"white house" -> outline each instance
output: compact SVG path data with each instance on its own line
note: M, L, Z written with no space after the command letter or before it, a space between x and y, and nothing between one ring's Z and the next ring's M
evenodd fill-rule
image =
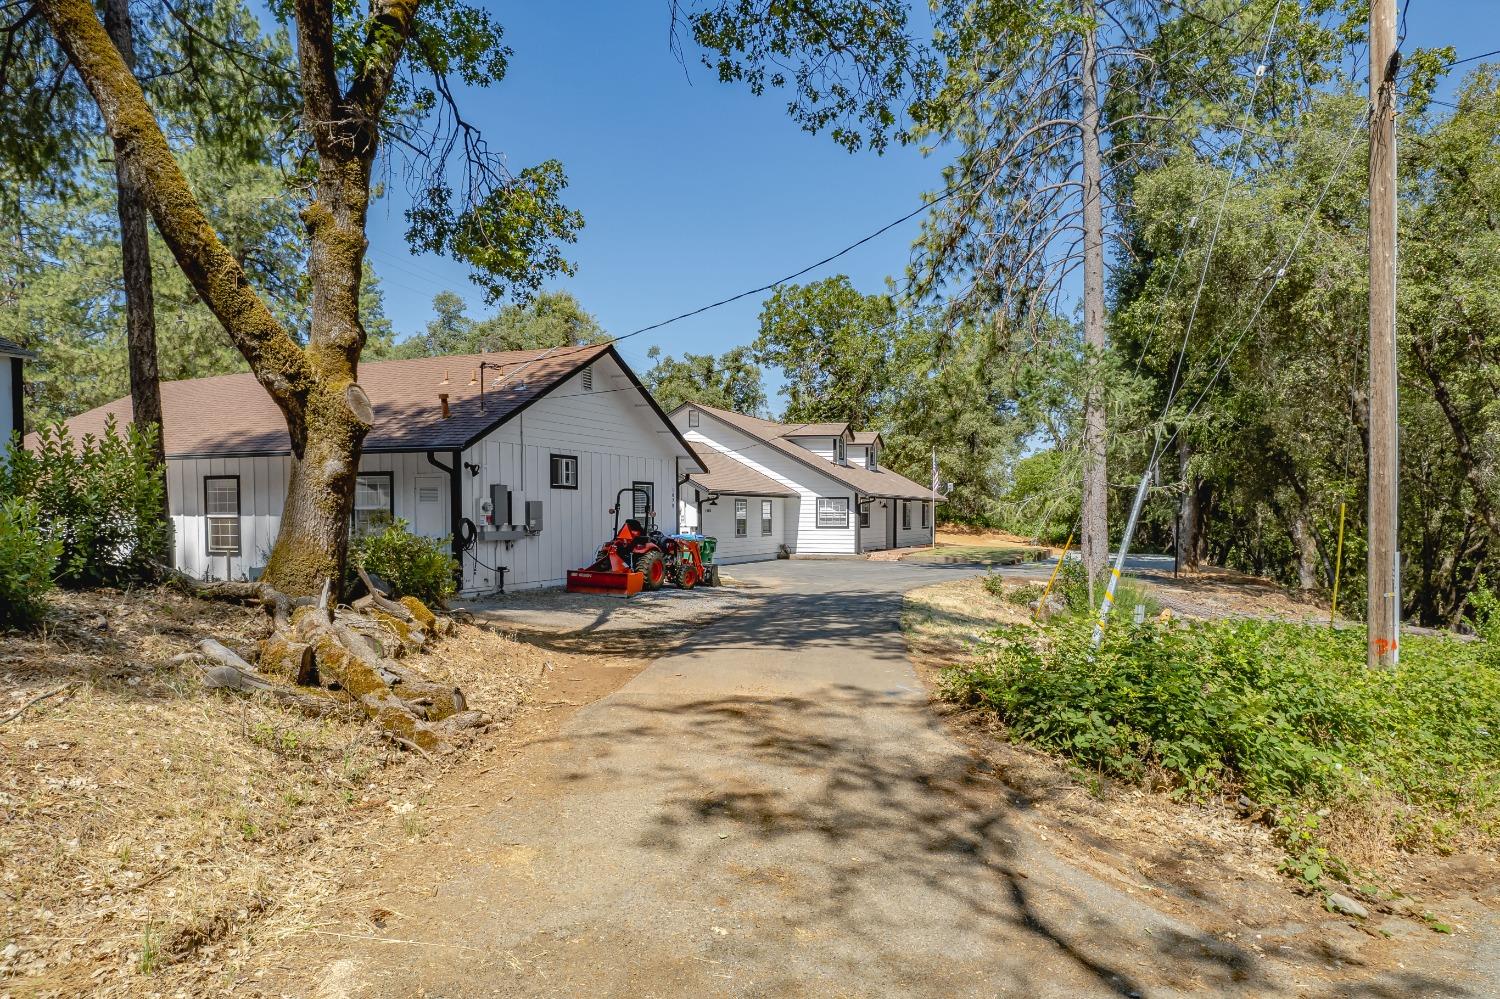
M697 451L705 471L689 474L678 493L681 524L718 538L719 561L729 563L775 557L782 546L792 555L853 555L877 550L931 544L934 536L932 491L880 465L881 438L874 432L853 432L846 423L784 425L696 403L685 403L671 414L672 422Z
M462 561L464 594L563 584L567 570L587 565L613 528L612 507L619 489L634 486L667 500L687 474L702 470L693 451L612 346L591 346L376 362L360 365L360 382L374 404L376 421L365 442L355 493L354 529L397 516L426 537L452 537L454 555ZM290 466L290 445L283 415L249 373L164 383L162 387L170 512L174 520L177 567L198 577L252 578L264 567L277 535ZM131 417L128 397L69 420L74 436L100 432L112 412L123 426ZM676 531L676 503L664 500L658 515L663 530Z
M23 363L35 356L11 341L0 337L0 459L11 440L12 434L23 430Z

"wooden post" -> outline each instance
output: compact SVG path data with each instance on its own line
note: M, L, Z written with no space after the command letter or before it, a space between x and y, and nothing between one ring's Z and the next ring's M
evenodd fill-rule
M1394 669L1398 665L1401 593L1398 536L1399 461L1397 409L1396 276L1397 212L1395 110L1395 87L1399 58L1395 43L1396 0L1372 0L1370 27L1370 73L1369 240L1370 438L1367 614L1368 628L1367 664L1372 668Z

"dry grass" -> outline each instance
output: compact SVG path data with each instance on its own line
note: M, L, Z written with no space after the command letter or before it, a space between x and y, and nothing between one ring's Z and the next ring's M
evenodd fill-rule
M267 702L202 690L191 668L181 672L167 661L208 633L247 653L267 628L262 614L164 592L62 594L44 633L0 636L0 719L41 694L73 684L0 728L0 995L202 995L229 991L252 944L302 926L362 850L364 828L398 811L412 839L422 836L421 796L449 761L428 762L398 751L363 721L310 719ZM419 670L464 687L471 704L505 720L522 704L541 667L535 650L478 627L463 627L436 650L408 660Z

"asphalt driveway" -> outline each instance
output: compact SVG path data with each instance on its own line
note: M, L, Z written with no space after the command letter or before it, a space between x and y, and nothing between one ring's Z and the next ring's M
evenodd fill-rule
M791 561L734 567L755 598L569 721L561 736L524 749L534 767L527 791L508 801L483 801L462 838L452 834L444 875L389 906L406 916L387 933L441 943L438 949L351 943L335 968L342 996L880 996L1341 995L1346 993L1164 914L1133 894L1061 861L1003 785L949 738L928 708L898 632L902 592L973 569L855 561ZM1371 994L1455 994L1450 984L1412 977L1368 982Z

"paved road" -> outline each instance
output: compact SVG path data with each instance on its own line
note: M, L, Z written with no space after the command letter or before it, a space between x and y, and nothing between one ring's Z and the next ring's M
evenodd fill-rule
M365 996L618 996L622 997L929 996L1259 995L1283 991L1249 955L1061 862L995 783L935 723L899 639L901 592L973 570L892 563L794 561L735 567L734 574L762 588L764 598L705 628L675 655L659 660L620 690L574 715L560 740L529 750L540 757L530 791L489 805L451 867L411 913L387 932L445 942L444 950L415 952L389 946L350 950L336 977Z

